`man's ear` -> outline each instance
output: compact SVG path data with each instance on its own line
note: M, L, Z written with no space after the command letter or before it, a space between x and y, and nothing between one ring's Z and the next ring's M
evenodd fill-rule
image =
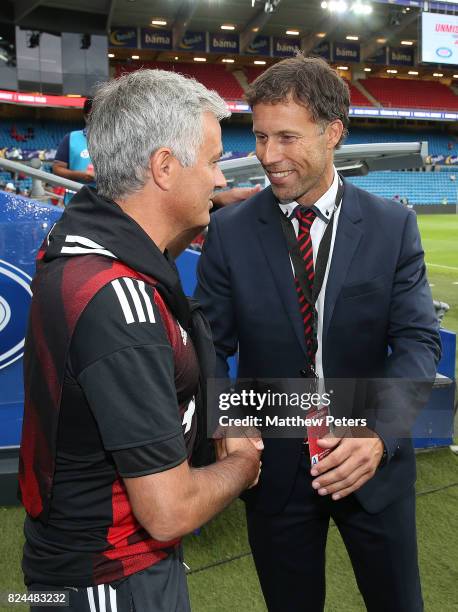
M150 169L153 180L162 190L169 191L172 187L176 180L179 167L181 167L179 162L168 148L160 148L153 153L150 158Z
M342 136L344 128L343 123L338 119L337 119L328 124L326 131L328 135L328 146L333 149L337 146Z

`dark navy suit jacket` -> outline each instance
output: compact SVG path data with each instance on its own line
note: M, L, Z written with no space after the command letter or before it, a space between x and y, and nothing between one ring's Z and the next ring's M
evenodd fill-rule
M325 296L323 331L323 368L325 378L354 378L379 377L433 380L440 355L438 325L426 276L424 260L415 214L396 203L372 195L346 182ZM227 357L239 350L239 377L244 378L298 378L306 362L304 331L288 252L273 194L270 186L244 203L224 208L213 215L198 269L198 284L196 294L211 325L217 356L217 377L227 377ZM368 512L378 512L405 492L410 491L415 480L415 463L412 444L408 438L396 439L386 433L382 422L373 427L384 440L388 455L386 464L355 494ZM246 499L267 514L281 511L293 486L301 451L302 440L265 440L262 475L259 484Z

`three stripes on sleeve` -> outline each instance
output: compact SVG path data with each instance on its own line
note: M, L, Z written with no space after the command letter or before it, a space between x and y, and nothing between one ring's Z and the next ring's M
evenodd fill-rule
M146 291L145 282L127 277L123 277L110 282L115 292L127 324L136 323L155 323L155 319L151 297Z
M136 323L156 323L151 299L146 290L144 282L126 277L115 280L111 282L117 297L127 324ZM60 252L66 255L73 255L96 254L102 255L117 259L113 253L91 239L82 236L72 235L66 235L65 240Z

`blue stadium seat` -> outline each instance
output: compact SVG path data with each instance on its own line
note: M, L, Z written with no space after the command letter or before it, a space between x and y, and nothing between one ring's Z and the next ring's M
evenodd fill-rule
M222 131L224 152L237 152L247 154L255 150L255 138L250 128L248 127L224 126Z
M14 148L38 150L47 149L56 149L65 134L69 131L82 129L82 122L40 122L32 120L28 121L22 121L9 119L0 121L0 149L5 148ZM14 125L17 133L26 136L28 132L28 128L32 127L33 131L34 137L21 142L11 136L11 130Z
M411 142L428 141L428 153L433 156L440 155L446 156L451 155L458 156L458 139L454 136L431 131L389 130L384 129L374 130L368 130L355 128L351 128L345 144L354 144L373 143L378 142L382 143L391 142ZM449 149L449 143L452 148Z
M403 197L407 197L410 204L424 205L429 204L442 204L445 198L448 204L453 204L457 202L458 185L451 178L454 169L450 168L444 171L436 172L412 172L394 171L374 172L362 177L353 177L349 179L353 184L379 196L391 199L396 195ZM455 175L458 180L458 167Z

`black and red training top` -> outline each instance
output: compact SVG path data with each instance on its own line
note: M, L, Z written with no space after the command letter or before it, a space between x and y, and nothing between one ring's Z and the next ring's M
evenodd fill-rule
M26 583L72 586L85 586L118 581L163 559L178 542L156 542L135 519L126 492L123 478L138 477L170 469L190 458L196 434L196 404L199 400L199 365L189 330L189 309L174 266L142 230L115 203L98 197L93 189L86 187L75 197L40 251L33 287L34 294L25 351L25 409L20 468L21 497L27 511L23 565Z

